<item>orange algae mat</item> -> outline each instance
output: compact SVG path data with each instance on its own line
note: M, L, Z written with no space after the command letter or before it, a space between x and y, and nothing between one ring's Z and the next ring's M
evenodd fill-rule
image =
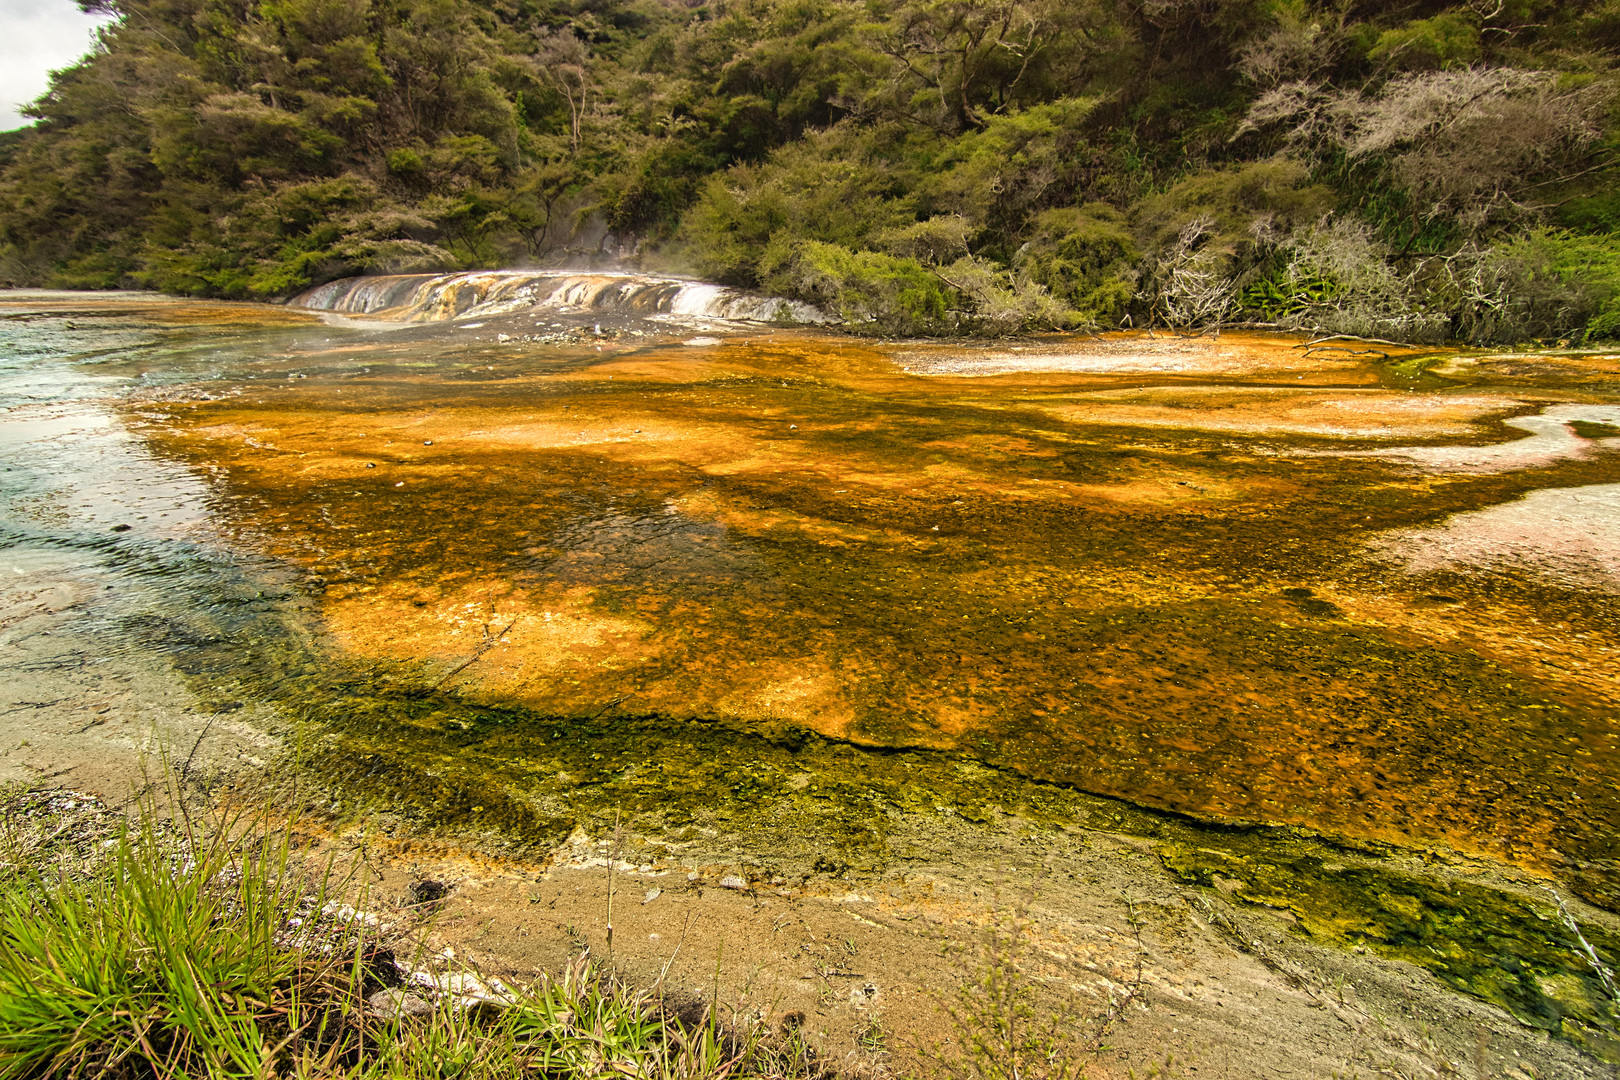
M325 585L319 616L335 658L397 671L473 698L573 717L635 712L799 727L872 746L953 748L1034 777L1208 818L1288 823L1402 845L1441 843L1538 867L1608 865L1619 811L1615 668L1620 606L1610 593L1536 569L1406 572L1380 539L1547 489L1620 482L1620 456L1602 450L1493 475L1437 473L1342 451L1516 438L1500 421L1580 393L1521 379L1434 385L1391 379L1385 355L1299 349L1297 340L1229 335L1217 341L1115 337L1009 346L896 346L786 332L744 334L716 344L540 346L445 330L408 338L338 336L212 401L175 393L141 429L163 454L214 470L219 512L241 542L301 566Z

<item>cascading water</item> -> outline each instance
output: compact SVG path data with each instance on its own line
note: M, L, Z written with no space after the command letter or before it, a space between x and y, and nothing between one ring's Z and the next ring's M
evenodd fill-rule
M391 275L340 279L309 290L291 300L294 307L402 321L438 321L476 318L537 309L561 313L614 313L652 318L662 317L758 322L826 323L829 318L810 305L697 281L623 273L551 271L480 271L451 274Z

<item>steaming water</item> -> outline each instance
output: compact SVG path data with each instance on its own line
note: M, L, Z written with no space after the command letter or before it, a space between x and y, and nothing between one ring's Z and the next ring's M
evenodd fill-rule
M920 349L778 331L674 344L535 346L434 323L533 306L739 314L724 290L656 279L523 273L359 280L322 287L320 310L416 319L387 334L293 310L134 298L7 295L0 310L4 543L25 576L45 551L119 586L85 607L88 649L152 650L182 665L203 692L365 719L378 755L393 728L410 731L415 753L517 794L564 783L544 747L567 724L732 724L773 732L800 728L870 746L947 748L1022 774L1210 818L1279 822L1400 843L1449 844L1530 865L1611 866L1620 802L1616 600L1547 560L1547 574L1461 570L1441 561L1408 575L1364 554L1378 538L1514 503L1531 491L1620 483L1620 462L1596 440L1534 469L1431 475L1380 459L1296 453L1509 436L1491 417L1526 409L1525 399L1479 383L1464 396L1389 384L1376 363L1314 360L1277 339L1226 337L1207 366L1179 343L1175 370L1143 370L1152 342L1110 347L1125 363L1090 363L1083 340L1053 346L1062 368L1029 371L1004 347L975 369L976 350L951 346L953 370L907 373ZM489 706L506 718L474 738L453 712Z
M690 280L623 273L543 271L486 271L455 274L378 276L343 279L311 289L290 302L297 308L412 321L464 320L527 311L608 313L678 321L709 320L811 324L827 322L825 315L809 305Z
M1563 1034L1606 993L1536 904L1485 883L1528 866L1588 900L1619 910L1620 556L1615 547L1620 465L1601 424L1614 418L1608 388L1410 385L1372 362L1311 359L1286 340L1228 335L1214 348L1132 337L1048 342L1040 349L884 345L745 324L769 311L710 285L598 275L505 274L338 282L311 301L324 311L113 296L0 293L0 777L36 780L55 754L82 767L48 782L95 783L86 748L187 709L213 745L232 724L245 761L273 758L257 728L309 721L309 769L436 821L555 841L590 819L686 838L685 825L764 854L790 832L834 867L892 866L911 857L886 830L901 819L955 841L1002 808L1030 809L1029 821L1112 830L1126 811L1180 881L1293 910L1314 942L1364 943ZM721 329L543 344L473 328L481 314L639 312ZM1365 841L1471 856L1445 880L1420 881ZM1055 790L1047 781L1223 823L1209 828ZM1488 469L1414 469L1414 450L1437 450ZM1620 945L1592 923L1585 931L1610 965ZM1506 427L1554 395L1563 404ZM1256 820L1296 829L1227 829Z

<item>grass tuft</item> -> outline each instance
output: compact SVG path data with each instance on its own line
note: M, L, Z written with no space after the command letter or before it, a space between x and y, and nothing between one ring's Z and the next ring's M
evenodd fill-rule
M107 812L93 796L56 792L0 792L0 1080L64 1077L352 1078L356 1080L490 1080L619 1076L663 1080L812 1078L832 1075L794 1033L722 1025L711 1003L678 1007L658 989L642 991L608 978L584 957L557 977L514 990L465 970L435 977L396 965L347 879L300 859L290 826L271 827L269 814L240 815L199 825L176 807L141 801L127 819ZM368 1007L368 998L390 987L398 999L420 994L416 1011Z
M143 801L132 819L118 822L101 841L92 827L53 847L39 842L41 830L19 827L27 813L8 812L7 854L0 862L0 1078L194 1075L257 1077L278 1053L308 1033L310 1003L351 980L333 947L343 934L322 920L298 920L296 912L322 906L330 875L309 878L293 869L286 834L239 828L241 820L224 820L205 835ZM323 938L320 949L308 948L315 934Z

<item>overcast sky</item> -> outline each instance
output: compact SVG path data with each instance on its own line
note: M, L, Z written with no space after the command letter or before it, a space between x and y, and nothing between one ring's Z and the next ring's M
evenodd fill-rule
M49 72L69 65L90 49L93 27L106 20L106 16L90 16L81 12L73 0L0 0L0 131L13 129L31 122L19 113L20 108L43 93L47 87Z

